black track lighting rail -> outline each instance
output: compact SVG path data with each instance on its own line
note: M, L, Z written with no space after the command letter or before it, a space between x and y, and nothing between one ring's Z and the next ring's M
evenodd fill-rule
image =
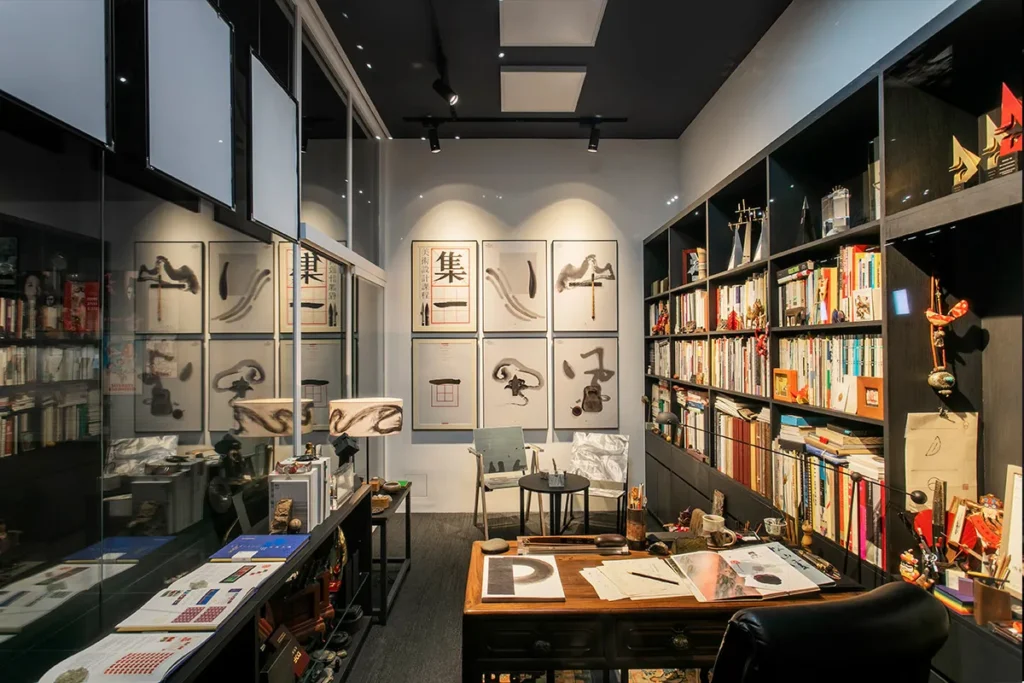
M439 117L424 116L426 117L403 117L405 122L419 123L428 128L435 128L447 124L470 123L512 123L577 124L581 126L594 126L608 124L625 123L629 120L625 117L562 117L540 116L507 116L475 117L471 116Z

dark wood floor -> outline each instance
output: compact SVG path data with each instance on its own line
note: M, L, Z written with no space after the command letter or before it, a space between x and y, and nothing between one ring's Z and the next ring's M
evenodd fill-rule
M468 513L452 514L412 513L412 566L405 583L393 607L387 626L373 626L348 680L360 683L387 683L420 681L441 683L460 680L461 618L472 541L483 540L483 531L472 526L472 515ZM513 540L518 534L518 513L505 515L493 514L489 517L491 536ZM404 534L404 516L397 515L393 530L389 529L389 541L395 538L390 554L399 555ZM537 527L535 514L532 529Z

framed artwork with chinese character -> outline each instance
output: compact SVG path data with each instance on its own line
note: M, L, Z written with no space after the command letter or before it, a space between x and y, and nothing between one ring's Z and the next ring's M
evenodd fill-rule
M186 334L203 332L204 321L203 312L204 293L203 246L203 242L153 242L141 241L135 243L135 332L142 333Z
M301 347L301 360L302 370L301 389L302 397L313 400L313 431L323 431L328 429L329 401L344 398L344 388L342 382L343 350L341 341L324 340L308 341L303 340ZM294 343L283 339L280 343L280 375L281 379L278 396L291 398L293 385Z
M483 332L542 332L547 330L547 243L543 240L520 241L506 240L485 240L482 244L483 300Z
M553 332L613 332L618 330L618 258L617 241L611 240L586 241L574 240L554 240L552 245L553 309Z
M473 241L412 241L412 332L448 333L477 331L477 243Z
M300 254L300 298L302 329L303 333L324 332L340 332L342 328L341 311L342 289L342 272L339 264L312 250L302 248ZM294 299L293 280L293 243L281 242L279 246L280 300L280 332L293 333L293 317L292 308Z
M483 428L519 426L525 429L548 429L548 340L543 337L483 339L483 372L481 377L483 405Z
M477 427L477 339L429 339L412 339L413 405L413 430L469 430Z
M256 241L250 242L226 242L210 241L209 246L209 265L208 276L210 333L273 333L273 245Z
M553 381L554 425L555 430L608 429L618 429L618 409L617 339L612 337L593 337L589 338L558 338L553 341L554 350Z

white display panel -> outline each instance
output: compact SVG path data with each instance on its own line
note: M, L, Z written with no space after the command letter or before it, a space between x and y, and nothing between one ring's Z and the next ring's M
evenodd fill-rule
M250 135L252 194L250 199L252 219L286 236L298 239L298 154L297 105L255 55L250 55L251 71L250 83L251 125Z
M1 0L0 5L0 90L7 94L104 143L109 139L107 123L106 0Z
M233 206L232 85L232 37L230 28L206 0L147 0L148 57L148 139L149 165L226 206Z

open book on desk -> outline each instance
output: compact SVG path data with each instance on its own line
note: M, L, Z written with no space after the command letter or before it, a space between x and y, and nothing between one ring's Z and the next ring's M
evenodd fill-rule
M796 569L780 556L764 545L755 545L719 552L702 551L672 556L667 562L691 583L695 597L702 602L710 602L736 599L745 600L758 600L819 591L819 586Z

